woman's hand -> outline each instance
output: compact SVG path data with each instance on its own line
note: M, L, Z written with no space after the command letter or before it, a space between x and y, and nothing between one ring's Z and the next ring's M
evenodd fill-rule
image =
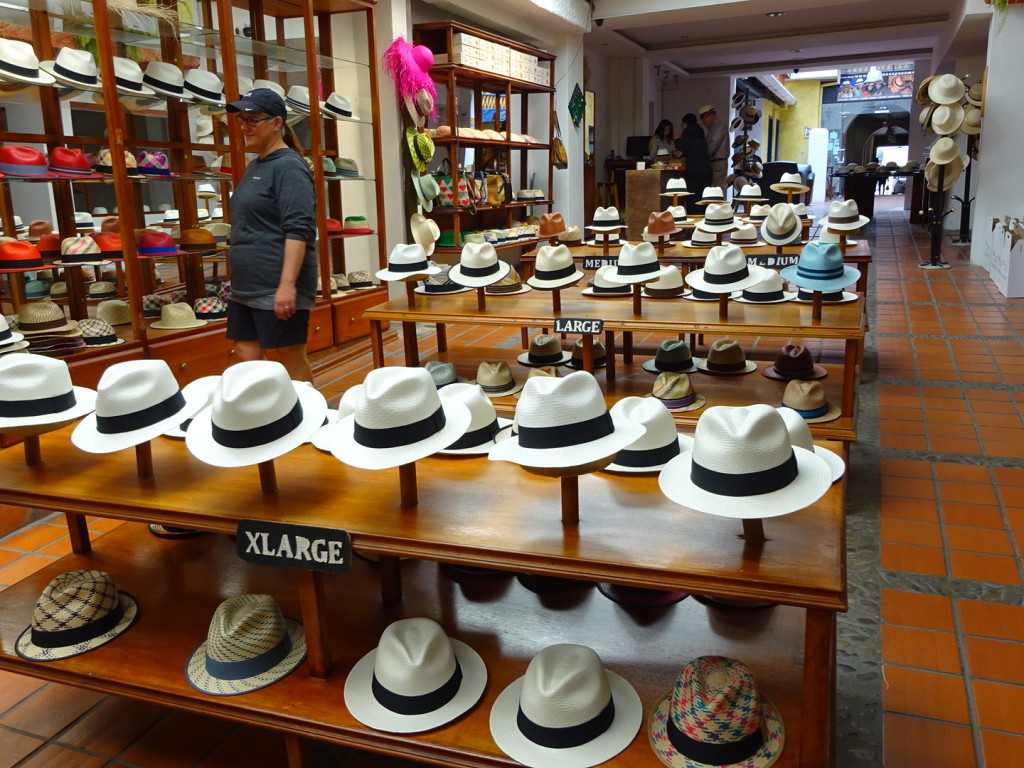
M296 312L296 301L297 295L294 283L290 285L280 284L275 294L274 311L276 316L281 320L287 320Z

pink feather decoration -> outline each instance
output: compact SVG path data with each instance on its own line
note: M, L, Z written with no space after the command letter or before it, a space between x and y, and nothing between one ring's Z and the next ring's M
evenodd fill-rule
M432 101L436 101L436 87L428 72L433 60L433 53L425 46L413 46L399 35L381 57L384 71L394 80L398 102L403 102L408 98L414 98L419 91L426 90L430 95ZM430 116L435 116L433 110Z

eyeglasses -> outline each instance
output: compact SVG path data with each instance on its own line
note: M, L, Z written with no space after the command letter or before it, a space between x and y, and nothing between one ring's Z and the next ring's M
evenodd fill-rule
M262 122L274 119L273 117L254 118L239 115L235 117L237 123L241 126L246 126L252 128L254 128Z

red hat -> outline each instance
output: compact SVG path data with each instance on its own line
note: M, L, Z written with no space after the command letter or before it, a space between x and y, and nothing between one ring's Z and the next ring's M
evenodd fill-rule
M83 150L64 147L56 147L49 152L49 171L59 177L66 178L102 178L101 174L93 172L89 162Z
M0 172L10 176L33 178L56 178L55 174L48 172L46 157L39 150L31 147L7 145L0 147Z
M343 234L343 225L338 219L328 218L326 221L326 229L328 237L335 237Z
M122 240L120 234L112 233L93 233L91 236L100 248L103 259L112 260L120 260L124 258Z
M58 233L42 234L36 246L39 253L42 258L51 259L59 258L62 238Z
M153 257L186 255L183 251L179 250L170 234L162 231L146 230L140 233L137 242L137 252L140 257Z
M36 245L26 241L0 242L0 272L18 272L45 268Z

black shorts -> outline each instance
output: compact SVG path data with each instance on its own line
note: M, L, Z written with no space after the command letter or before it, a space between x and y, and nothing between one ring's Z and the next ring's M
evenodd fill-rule
M233 300L228 300L227 323L227 336L230 340L247 342L258 341L261 349L274 349L306 344L309 322L310 310L298 310L287 320L280 320L273 310L254 309Z

